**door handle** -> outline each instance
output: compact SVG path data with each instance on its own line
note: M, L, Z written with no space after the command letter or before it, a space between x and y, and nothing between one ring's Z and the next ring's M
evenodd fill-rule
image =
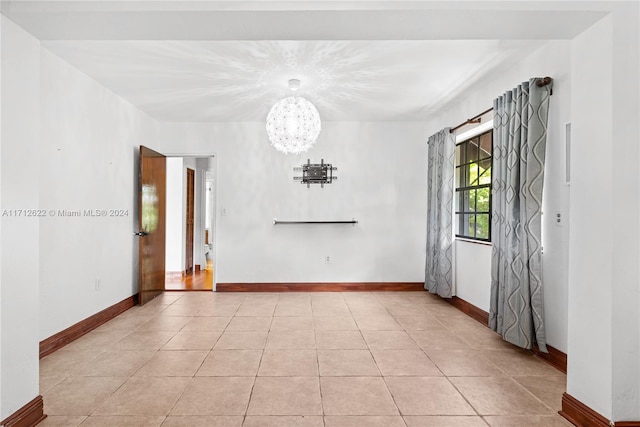
M150 233L148 233L144 231L138 231L140 232L135 232L134 235L136 236L143 237L148 235Z

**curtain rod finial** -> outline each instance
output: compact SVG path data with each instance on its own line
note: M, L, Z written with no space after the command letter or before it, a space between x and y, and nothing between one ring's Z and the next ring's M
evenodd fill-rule
M544 77L537 81L537 86L539 87L543 87L553 82L553 80L551 77L547 76ZM553 88L551 88L549 94L549 95L553 95Z
M542 87L547 85L551 83L553 80L551 77L547 76L544 77L539 80L538 79L537 85L538 87Z

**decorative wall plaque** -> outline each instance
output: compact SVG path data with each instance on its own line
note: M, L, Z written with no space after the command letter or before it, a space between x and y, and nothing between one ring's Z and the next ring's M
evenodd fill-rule
M331 184L333 180L337 180L337 177L333 175L333 171L337 171L337 167L335 167L330 164L325 164L322 158L320 164L312 164L308 158L307 164L304 164L299 167L294 167L294 172L302 172L302 176L298 176L294 177L294 180L299 181L303 184L307 184L308 189L311 184L320 184L321 188L323 188L325 184Z

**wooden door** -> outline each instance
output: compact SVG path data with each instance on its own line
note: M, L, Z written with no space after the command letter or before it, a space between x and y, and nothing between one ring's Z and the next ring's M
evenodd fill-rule
M194 253L194 202L195 190L194 186L195 182L195 173L193 169L187 168L186 193L186 233L185 271L187 275L193 273L194 263L193 257Z
M151 300L164 291L165 287L165 250L166 170L166 156L140 145L139 210L139 238L139 301L141 305Z

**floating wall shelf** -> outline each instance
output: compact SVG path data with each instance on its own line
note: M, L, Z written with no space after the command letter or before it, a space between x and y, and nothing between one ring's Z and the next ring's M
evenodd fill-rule
M358 223L358 221L354 219L350 220L336 221L283 221L275 219L273 221L273 225L286 224L350 224L354 225Z

